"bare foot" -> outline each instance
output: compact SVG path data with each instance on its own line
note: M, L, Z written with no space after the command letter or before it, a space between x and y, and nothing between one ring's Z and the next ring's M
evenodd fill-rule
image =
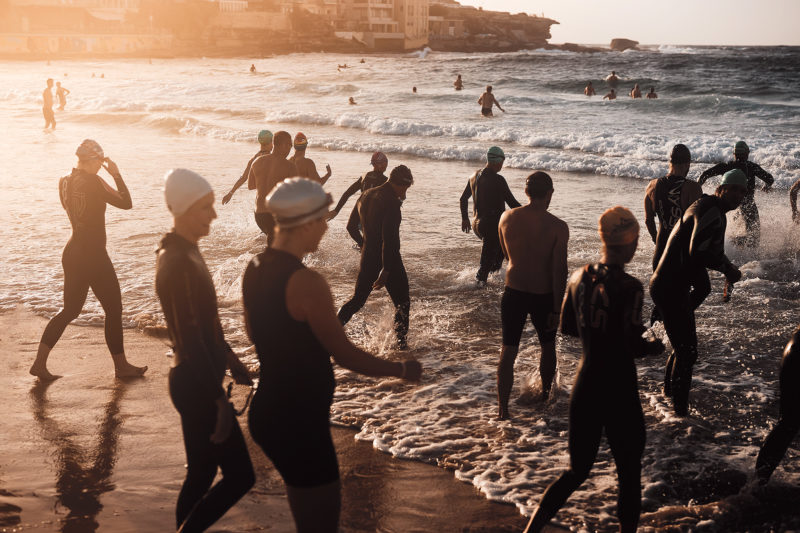
M29 373L43 381L53 381L63 376L58 375L54 375L49 372L45 366L34 363L30 369Z
M148 368L147 366L139 367L130 364L131 363L126 363L116 366L115 371L115 376L118 378L130 378L141 377L145 373Z

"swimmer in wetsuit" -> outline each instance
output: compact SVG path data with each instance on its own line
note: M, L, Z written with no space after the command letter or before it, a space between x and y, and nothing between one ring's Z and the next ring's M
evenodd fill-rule
M487 152L487 163L486 167L474 173L470 178L460 198L460 208L462 216L462 232L469 233L471 228L483 242L480 259L480 266L476 276L477 283L485 285L489 274L500 269L504 256L499 242L498 223L507 203L512 208L520 207L520 203L513 196L504 177L498 174L503 166L505 155L499 147L493 146ZM473 200L474 221L470 224L468 209L468 201L471 196Z
M155 284L173 347L174 360L168 379L171 401L180 415L186 455L187 471L176 505L176 528L181 532L205 531L220 518L253 486L255 479L253 468L242 432L222 385L227 367L237 383L252 385L247 369L233 352L225 339L219 319L214 283L197 245L200 238L208 235L211 223L216 216L213 191L209 183L196 173L183 169L174 169L167 174L164 188L166 203L174 218L174 229L163 238L158 251ZM222 479L211 488L219 467L222 471Z
M574 272L569 281L561 315L561 333L581 338L583 349L570 400L569 417L569 442L570 468L547 488L525 531L531 533L540 532L587 477L596 457L604 431L617 468L619 487L617 508L620 533L636 532L641 506L641 460L646 438L644 420L638 388L635 357L663 353L664 346L659 340L647 341L641 337L645 330L641 321L643 289L639 281L624 272L624 265L633 258L638 242L639 225L633 214L625 208L617 206L604 212L599 221L599 232L604 245L600 264L590 264Z
M792 220L796 223L800 222L800 216L798 216L797 199L798 192L800 192L800 178L792 186L789 192L790 200L790 204L792 212Z
M744 219L746 232L744 244L750 247L758 247L760 240L760 222L758 210L754 198L756 184L755 180L756 176L765 183L764 190L769 191L774 181L773 176L764 170L758 165L748 160L749 154L749 146L743 141L737 141L734 147L734 160L726 163L719 163L706 170L700 175L698 182L701 186L711 177L722 175L734 169L740 169L747 177L747 193L739 208L739 212Z
M308 178L323 184L331 177L332 173L330 165L326 163L326 174L320 178L313 160L309 159L305 155L308 144L306 136L301 132L297 133L293 142L295 152L289 160L294 164L297 171L297 176Z
M257 225L267 237L267 246L271 245L274 239L274 230L275 224L273 215L267 210L264 203L266 197L276 185L285 179L296 175L297 171L294 163L286 159L292 147L292 139L289 133L285 131L279 131L274 136L272 153L258 157L252 162L251 173L257 190L255 218Z
M786 452L789 446L800 429L800 327L798 327L784 350L780 370L780 416L779 421L766 438L758 455L756 463L756 472L761 484L766 484Z
M303 256L314 252L327 228L326 218L332 199L319 184L303 178L293 178L278 185L266 200L266 206L276 216L277 228L274 245L252 259L245 272L242 285L246 327L260 360L260 382L249 412L249 426L251 435L280 473L286 485L288 499L298 532L328 533L337 531L341 498L338 464L330 432L329 416L335 385L331 356L341 366L368 376L394 376L413 381L419 380L422 370L420 363L413 360L394 362L377 358L353 345L347 338L335 313L332 294L324 276L302 264Z
M388 165L388 157L382 152L377 151L372 154L371 163L374 169L368 172L353 183L342 195L336 206L331 212L329 216L329 220L335 217L350 197L360 190L362 194L366 191L378 186L383 185L388 179L384 173ZM346 229L357 245L358 249L361 249L363 245L363 237L361 233L360 219L358 212L358 202L353 208L347 223Z
M497 372L498 416L501 420L509 418L508 403L513 384L514 366L525 321L529 315L537 333L541 347L540 372L542 384L542 399L546 400L549 396L556 369L556 352L555 341L560 309L564 293L568 271L567 262L567 247L569 236L567 224L547 211L554 191L552 180L545 172L536 172L527 177L525 192L531 201L527 205L504 212L499 222L499 241L504 254L509 260L504 292L501 301L502 343L500 359Z
M251 174L251 168L254 161L261 156L270 154L273 148L273 134L268 130L261 130L258 134L258 141L260 144L260 149L248 162L244 171L241 176L226 195L222 198L222 205L226 205L230 200L233 194L246 182L248 182L248 189L252 190L256 188L255 176Z
M359 271L353 297L340 308L338 317L342 325L347 324L354 314L362 308L373 289L379 289L385 286L395 307L394 325L399 349L406 349L409 324L410 300L408 278L400 253L399 227L402 219L401 206L406 197L407 190L414 182L411 171L403 164L392 169L388 182L364 193L359 200L357 206L364 235Z
M31 374L43 380L51 380L61 377L52 374L47 370L46 365L50 352L62 335L68 324L80 315L90 287L105 311L105 340L113 359L116 376L121 378L138 377L146 371L147 367L136 367L127 361L123 344L121 292L117 276L106 249L105 209L107 204L126 210L131 209L132 203L129 192L116 164L104 155L103 150L97 142L86 138L77 149L78 163L70 175L59 179L59 192L61 203L68 215L72 229L72 234L63 251L62 262L64 273L64 307L46 326L38 347L36 358L30 369ZM96 174L102 166L115 180L116 191Z
M494 115L492 111L494 104L504 113L505 111L500 105L498 100L495 97L492 92L493 89L491 85L487 85L485 91L479 98L477 102L481 105L481 114L486 117L490 117Z
M730 284L736 283L741 277L741 273L730 261L724 253L724 241L726 226L726 212L737 208L746 194L747 177L740 170L736 169L726 173L714 196L704 195L687 209L681 220L672 230L660 260L650 281L650 295L662 319L673 350L666 363L664 393L673 400L675 414L682 417L688 415L688 400L693 366L697 358L697 336L694 312L710 293L710 283L706 269L710 268L722 272Z

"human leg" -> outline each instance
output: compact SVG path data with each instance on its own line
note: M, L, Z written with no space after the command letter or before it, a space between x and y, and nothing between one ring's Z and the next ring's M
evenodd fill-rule
M557 330L557 324L548 323L550 316L553 311L553 294L536 294L531 296L531 305L529 311L532 323L537 333L541 349L540 366L539 370L542 383L542 394L545 399L549 396L556 370L557 360L555 345Z
M375 263L362 261L361 268L357 277L355 289L353 297L341 307L337 315L340 321L343 325L347 324L354 314L361 309L366 302L372 290L372 286L379 274L380 270L380 261L377 262L377 268Z
M800 361L796 359L794 353L789 356L784 357L780 375L780 416L779 421L766 438L758 455L756 463L756 471L761 483L765 485L779 464L789 446L800 429L800 368L798 368Z
M289 503L298 533L336 533L338 529L339 518L341 506L341 482L337 480L320 486L312 487L298 487L286 486Z
M744 219L746 235L744 243L750 247L758 247L760 240L760 220L758 210L753 196L748 196L741 202L740 211Z
M275 220L272 214L267 212L255 212L255 220L259 228L267 236L267 247L271 246L274 239Z
M409 285L406 271L402 262L397 270L391 272L386 284L386 288L395 306L395 310L394 325L399 347L404 350L407 346L407 335L409 327L410 301L410 296Z
M606 433L610 448L616 464L619 484L618 495L618 514L620 533L635 533L637 528L641 509L641 458L644 450L646 435L643 415L637 391L633 390L630 399L622 404L609 420L606 426Z
M490 273L500 269L503 257L499 241L498 228L499 219L482 219L478 221L478 230L483 241L480 259L480 266L475 279L480 282L486 282Z
M360 250L363 246L363 237L360 230L360 217L357 209L358 203L352 210L346 226L346 229L348 233L355 242Z
M501 298L501 307L502 342L500 358L497 371L498 418L504 420L509 418L508 403L513 386L514 372L514 365L517 354L522 332L527 315L527 311L522 300L522 292L506 287Z

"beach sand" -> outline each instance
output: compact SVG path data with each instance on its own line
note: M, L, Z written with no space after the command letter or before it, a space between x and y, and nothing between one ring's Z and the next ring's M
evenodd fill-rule
M174 506L184 475L184 452L178 416L170 401L167 390L168 348L161 340L136 331L125 330L126 353L133 364L150 366L145 378L128 381L116 380L101 328L70 326L51 354L49 370L64 377L46 385L27 373L46 320L20 308L0 315L0 401L6 410L0 441L0 531L112 531L116 533L170 530L174 519ZM342 531L521 531L527 522L515 507L487 501L475 488L454 479L452 472L431 465L395 459L355 440L353 428L332 428L339 458L343 489ZM256 486L209 531L294 531L281 478L260 450L248 441L258 476ZM235 386L235 405L242 406L247 388ZM244 415L239 424L247 426Z

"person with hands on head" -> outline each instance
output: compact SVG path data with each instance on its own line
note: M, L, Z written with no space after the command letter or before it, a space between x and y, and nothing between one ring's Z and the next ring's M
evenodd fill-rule
M214 283L198 247L199 240L209 234L211 222L215 219L214 194L210 185L202 176L185 169L173 169L166 174L164 191L167 206L174 218L173 229L164 236L158 249L155 282L156 290L166 321L174 356L168 379L171 401L180 415L186 455L187 473L176 504L176 528L182 533L205 531L228 511L255 483L254 471L242 432L222 384L227 367L236 383L253 386L248 370L226 342L219 317ZM212 487L218 468L222 470L222 479Z
M254 161L261 156L270 154L273 147L273 135L270 131L265 129L258 132L258 141L260 144L260 150L249 160L243 173L228 193L222 198L222 205L227 205L235 192L246 182L248 182L248 189L252 190L256 188L255 180L255 176L251 174L251 168Z
M266 205L276 218L276 236L273 246L254 257L247 267L243 279L243 300L247 330L256 348L260 363L260 382L249 412L249 427L254 440L273 463L285 482L290 507L298 533L332 533L337 531L341 501L341 489L337 459L331 436L329 419L335 384L331 357L340 365L352 371L369 376L389 376L417 382L422 374L422 364L413 360L395 362L377 358L352 344L348 339L336 315L330 287L321 274L305 266L302 261L305 256L316 251L327 228L326 220L332 200L319 183L302 178L291 178L280 183L266 199Z
M360 190L362 195L368 190L384 184L388 179L384 174L388 165L388 158L383 152L377 151L372 154L371 161L373 169L357 180L344 192L336 206L330 213L328 220L333 219L351 196ZM355 242L359 251L363 245L363 236L360 229L360 220L358 212L358 203L352 210L346 226L348 232Z

